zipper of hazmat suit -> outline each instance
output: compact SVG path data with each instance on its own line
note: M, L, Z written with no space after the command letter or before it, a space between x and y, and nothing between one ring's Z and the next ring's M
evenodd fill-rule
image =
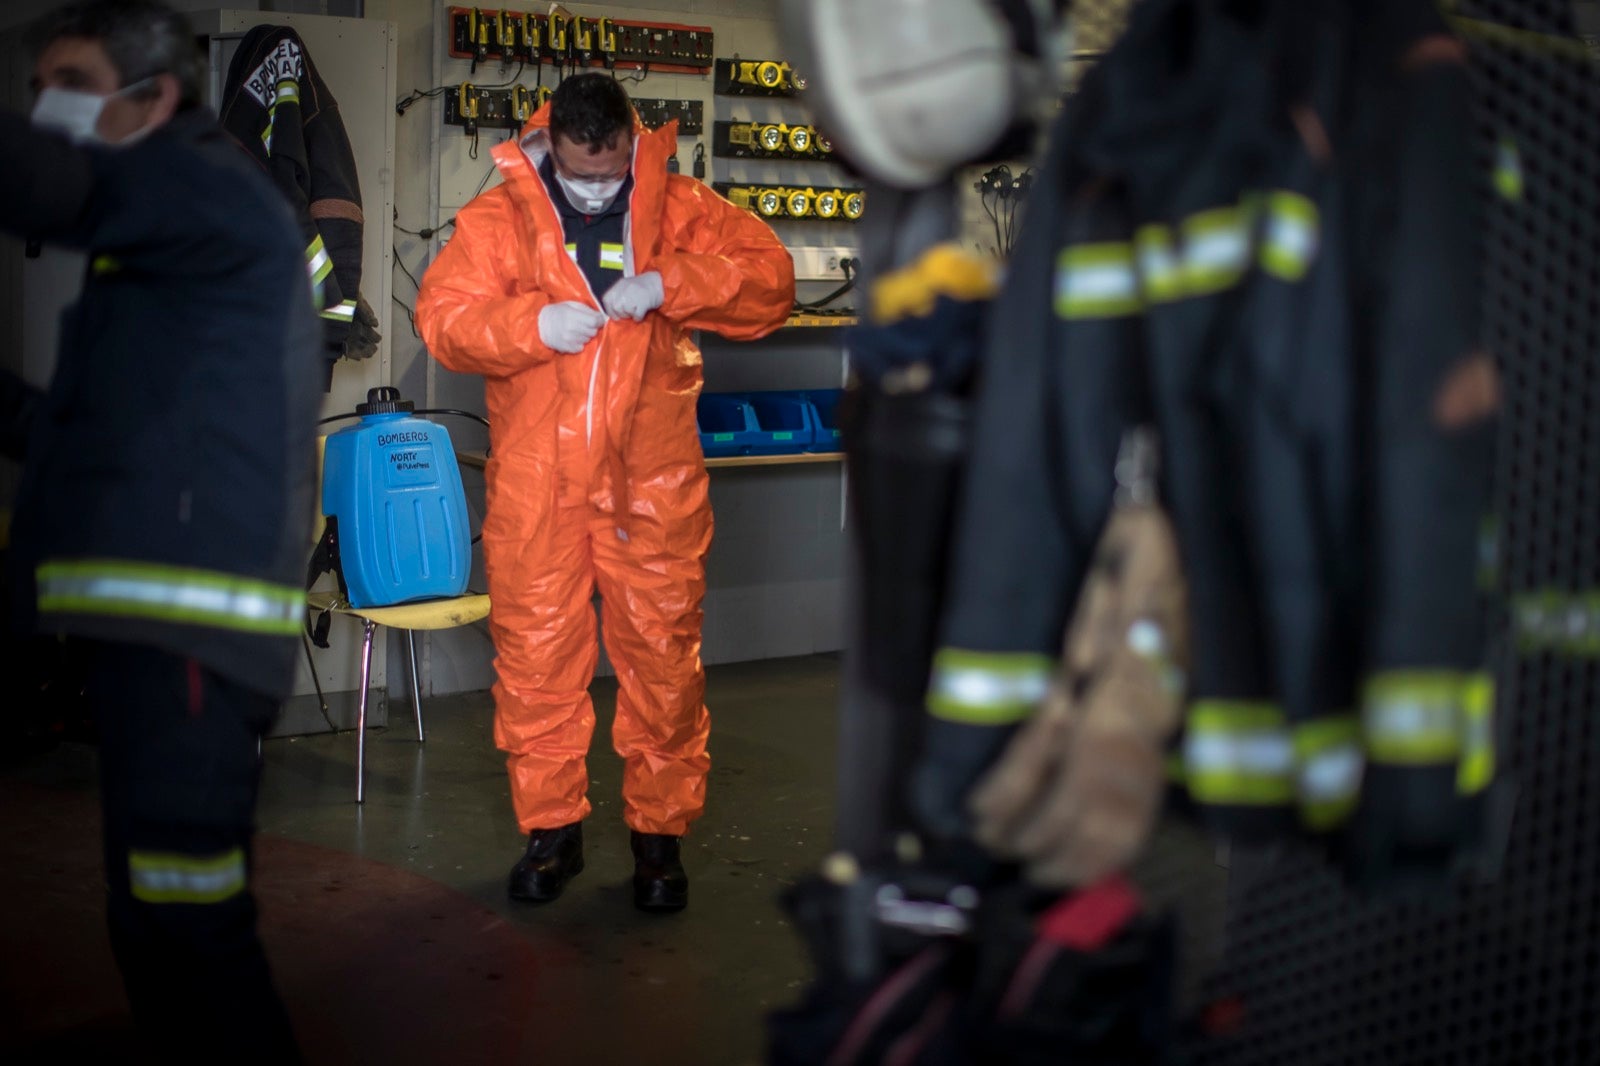
M606 353L606 339L612 324L609 318L585 353L590 360L585 406L585 456L592 462L594 452L593 429L599 371ZM629 194L629 207L625 224L624 243L626 250L624 277L633 275L636 256L632 238L632 222L640 183L635 179ZM549 189L538 173L538 163L524 147L523 158L533 172L533 184L540 190L557 222L556 231L561 232L560 212ZM581 267L574 261L569 260L570 268L579 278L592 306L604 315L604 307ZM639 141L636 134L633 140L630 162L630 175L636 165ZM543 150L550 151L547 144Z

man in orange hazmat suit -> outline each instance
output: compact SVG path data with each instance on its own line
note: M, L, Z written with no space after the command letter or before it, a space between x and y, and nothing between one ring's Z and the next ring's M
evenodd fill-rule
M676 128L642 129L622 88L609 74L569 77L515 139L493 151L503 182L459 211L454 235L424 278L416 318L430 351L446 368L485 376L491 441L483 531L496 651L496 744L507 753L513 801L528 848L510 874L513 899L552 901L582 868L582 820L590 811L585 760L595 721L588 688L599 657L592 594L600 592L604 639L620 685L612 741L626 763L622 791L635 859L634 900L642 910L678 910L688 902L678 840L704 809L709 724L700 654L705 556L713 533L707 475L695 425L703 367L689 332L704 329L738 340L759 338L784 324L795 300L792 258L767 226L691 178L669 174L666 160L676 152Z

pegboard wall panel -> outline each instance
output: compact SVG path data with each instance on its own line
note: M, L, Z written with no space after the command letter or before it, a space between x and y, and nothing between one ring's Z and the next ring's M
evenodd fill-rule
M1499 592L1508 609L1496 662L1502 770L1515 785L1515 808L1501 870L1492 880L1466 885L1444 901L1383 902L1357 899L1313 856L1289 850L1233 854L1225 960L1211 991L1237 1005L1233 1035L1201 1039L1192 1057L1206 1066L1338 1066L1600 1064L1600 82L1592 50L1574 31L1572 5L1558 0L1463 0L1445 5L1473 53L1485 175L1498 168L1505 186L1489 214L1486 266L1486 339L1503 367L1504 413L1497 488L1501 551ZM1093 14L1096 0L1077 4L1080 19Z
M713 151L713 131L717 122L808 124L811 120L804 106L796 98L717 95L714 75L618 69L616 73L632 96L701 102L703 106L704 134L680 136L678 157L682 174L693 175L697 146L704 146L705 181L821 189L856 185L837 164L814 160L797 161L717 158ZM657 8L620 4L564 3L575 16L605 16L632 21L705 25L714 31L716 58L787 59L771 5L698 3ZM440 135L439 203L441 219L447 219L480 192L499 183L489 149L513 135L509 130L482 129L474 140L457 127L445 125ZM561 76L550 63L520 66L493 58L474 69L471 60L445 55L442 65L441 85L454 85L470 80L476 85L499 86L514 82L535 91L541 85L553 88ZM788 247L854 248L856 242L853 224L846 222L773 220L773 228ZM813 282L800 284L800 299L814 298L836 287L833 283ZM545 11L547 4L511 2L506 9ZM441 14L441 39L448 40L448 20ZM429 121L441 121L436 110ZM430 109L417 108L419 117Z

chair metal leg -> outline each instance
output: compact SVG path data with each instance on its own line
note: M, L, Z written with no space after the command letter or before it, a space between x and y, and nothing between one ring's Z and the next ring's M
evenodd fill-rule
M416 720L418 743L424 742L425 738L420 697L420 684L414 631L408 629L406 633L409 651L411 681L414 711Z
M358 719L357 723L358 743L356 804L364 804L364 779L366 732L366 721L370 672L370 664L376 623L363 618L364 632L358 703Z

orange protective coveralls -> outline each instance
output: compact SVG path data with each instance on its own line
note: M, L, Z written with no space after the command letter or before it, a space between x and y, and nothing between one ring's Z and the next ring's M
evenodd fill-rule
M585 761L595 722L589 687L599 657L592 595L598 587L606 648L620 685L612 742L626 763L622 789L628 826L643 833L681 835L702 811L709 763L701 643L704 560L712 535L709 482L697 433L696 402L702 386L701 356L689 332L704 329L738 340L759 338L785 323L794 301L793 260L767 225L691 178L669 174L665 164L676 148L675 124L654 132L636 128L625 273L660 272L665 303L642 321L610 321L580 354L558 354L541 343L537 321L545 305L570 300L600 307L582 272L565 251L562 224L537 169L549 149L548 106L492 154L504 181L458 213L453 236L423 279L415 316L431 355L451 370L484 375L491 441L483 532L496 652L496 744L506 752L516 816L524 833L577 822L590 812Z

